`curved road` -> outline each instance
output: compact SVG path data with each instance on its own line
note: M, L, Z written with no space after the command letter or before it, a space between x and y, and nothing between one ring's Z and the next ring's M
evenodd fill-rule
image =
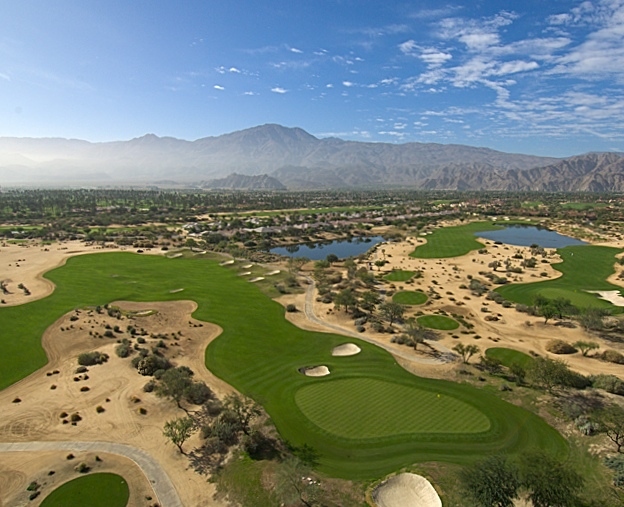
M321 320L315 315L313 307L315 288L315 283L313 279L304 275L303 276L309 283L306 291L306 295L304 307L304 313L307 319L312 322L333 331L343 335L347 335L370 343L386 350L394 356L397 356L409 361L424 364L443 364L451 362L455 359L455 354L448 348L440 344L427 341L427 344L439 350L443 355L439 358L420 358L408 353L398 350L390 346L367 337L361 334Z
M74 441L56 442L34 441L27 442L0 443L0 452L43 451L85 451L98 452L121 455L135 462L143 472L153 488L159 503L163 507L184 507L174 486L163 468L146 452L137 448L123 444L108 442L84 442Z

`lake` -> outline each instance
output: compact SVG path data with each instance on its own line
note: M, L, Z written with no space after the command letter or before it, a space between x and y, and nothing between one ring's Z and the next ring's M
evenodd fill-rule
M330 254L335 254L338 258L343 259L350 257L354 257L366 252L375 245L385 240L380 236L356 238L349 240L336 240L329 243L312 243L273 248L269 252L290 257L306 257L312 260L321 260L326 258Z
M541 227L518 225L512 225L510 226L505 226L505 229L492 231L484 231L475 233L476 236L495 241L499 241L505 244L520 246L529 246L536 244L545 248L562 248L567 246L584 245L588 243L569 237Z

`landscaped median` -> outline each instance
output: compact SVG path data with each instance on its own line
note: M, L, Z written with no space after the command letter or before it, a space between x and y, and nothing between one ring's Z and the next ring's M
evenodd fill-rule
M149 301L186 299L195 301L198 307L193 317L220 325L224 332L206 349L206 364L211 371L264 406L273 419L282 436L294 447L310 446L318 457L319 469L332 476L359 479L375 478L417 462L432 461L467 463L495 453L513 454L535 446L561 457L567 454L567 443L556 431L534 414L505 402L486 392L467 385L417 377L402 369L385 350L360 340L350 339L362 352L351 356L332 356L334 348L345 343L343 336L305 331L285 321L283 307L265 296L257 286L240 277L238 263L221 267L216 261L198 258L167 258L126 253L108 253L73 257L63 266L45 275L57 285L54 293L47 298L25 305L0 309L0 342L3 348L0 371L0 386L6 387L46 364L41 345L42 332L53 322L75 307L102 305L116 300ZM298 370L313 365L325 365L332 374L321 377L310 377L300 374ZM183 286L184 292L171 292Z

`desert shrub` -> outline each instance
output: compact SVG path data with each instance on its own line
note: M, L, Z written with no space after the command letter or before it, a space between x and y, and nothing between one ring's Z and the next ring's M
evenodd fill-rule
M209 387L203 382L199 381L200 382L194 382L187 387L184 394L187 401L192 404L199 405L203 404L213 396L213 394Z
M593 435L599 431L599 425L591 420L587 415L581 415L574 420L574 424L581 433L587 436Z
M528 306L523 304L516 304L515 308L516 310L517 311L523 313L528 313Z
M624 364L624 355L618 351L612 350L605 350L600 356L601 359L605 361L614 363L619 364Z
M75 373L78 374L87 372L88 370L86 366L78 366L80 367L76 368Z
M146 342L145 338L141 336L137 338L137 342L140 344L145 344Z
M288 304L286 307L286 311L290 313L296 312L297 310L296 305L292 304Z
M156 384L154 380L149 380L143 387L143 391L147 393L153 392L154 388L155 388Z
M558 339L553 339L548 342L545 347L548 351L554 354L572 354L578 351L576 348L570 344L562 340Z
M84 366L90 366L94 365L101 364L107 361L109 357L107 354L96 351L92 351L94 352L89 352L78 355L78 364Z
M71 422L78 422L82 420L82 417L77 413L73 413L70 417Z
M115 353L121 358L125 358L129 356L132 351L132 349L129 343L122 343L115 348Z
M103 407L100 405L96 407L96 412L99 413L103 413L105 411L104 407Z
M624 383L621 379L614 375L601 374L589 377L593 387L596 388L602 389L610 393L619 395L624 396Z
M140 360L137 365L137 369L140 374L146 376L150 376L154 374L157 370L165 370L171 367L171 366L167 359L157 355L151 354Z

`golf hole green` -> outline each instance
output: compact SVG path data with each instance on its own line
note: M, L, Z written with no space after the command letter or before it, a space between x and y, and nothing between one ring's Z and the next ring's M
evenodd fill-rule
M406 305L420 305L425 303L428 299L427 295L420 291L401 291L394 294L392 298L393 302Z
M438 315L425 315L427 316L422 316L417 319L418 323L423 326L431 329L442 330L453 330L459 328L459 323L453 319L449 317Z

